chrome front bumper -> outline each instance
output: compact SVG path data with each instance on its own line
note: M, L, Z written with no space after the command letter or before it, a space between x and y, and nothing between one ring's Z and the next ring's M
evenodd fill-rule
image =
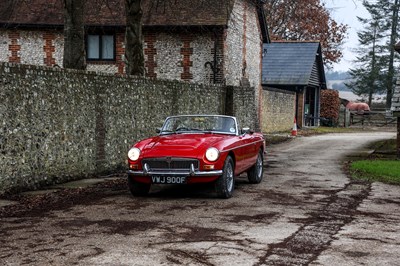
M143 168L145 168L141 171L128 170L128 174L130 175L137 176L196 176L201 177L214 176L218 176L223 174L223 170L202 171L196 170L192 164L189 170L172 170L174 169L168 170L169 169L163 170L151 170L147 164L144 164Z

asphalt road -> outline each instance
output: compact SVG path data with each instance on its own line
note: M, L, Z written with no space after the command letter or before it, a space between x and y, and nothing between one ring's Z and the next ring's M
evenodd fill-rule
M376 183L355 182L347 178L343 171L343 159L345 155L361 150L370 141L395 137L394 133L359 133L355 134L326 135L298 138L287 143L270 146L263 181L258 185L249 185L245 178L238 178L233 198L226 200L217 199L213 194L210 187L154 187L147 198L134 198L125 190L116 190L85 201L80 201L70 197L61 200L66 205L52 210L33 212L1 218L0 231L0 265L231 265L400 265L400 187Z

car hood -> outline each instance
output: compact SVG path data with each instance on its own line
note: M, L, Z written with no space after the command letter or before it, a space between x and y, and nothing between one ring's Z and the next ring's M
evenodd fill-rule
M196 156L199 154L203 154L207 148L211 147L228 136L213 134L173 134L171 135L166 135L154 137L148 144L144 146L142 151L144 156L148 157L163 156Z

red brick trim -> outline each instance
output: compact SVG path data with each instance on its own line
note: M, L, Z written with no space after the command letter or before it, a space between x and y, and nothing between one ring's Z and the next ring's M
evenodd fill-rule
M157 78L157 72L156 74L155 69L157 66L156 58L157 53L157 49L155 48L156 38L156 33L154 32L148 32L144 34L144 40L148 47L144 49L144 53L147 57L147 59L145 62L145 66L147 70L146 76L152 78Z
M11 43L9 46L9 51L11 52L11 56L9 58L9 62L16 63L20 63L21 61L21 59L19 55L21 49L21 45L18 44L18 40L20 39L20 33L17 31L10 31L8 34L9 40L10 38Z
M193 36L189 34L190 35L182 35L181 38L182 43L181 54L183 58L182 63L183 71L181 74L181 79L185 81L189 81L193 79L193 75L190 71L190 69L193 65L193 61L191 61L191 56L193 53L193 48L190 47L191 43L193 40Z
M125 49L123 45L124 43L125 37L125 33L117 33L116 36L116 64L118 68L118 74L124 74L125 72L125 64L123 60L124 55L125 53Z
M43 38L45 42L43 49L45 54L44 63L47 66L53 66L56 64L55 59L53 56L54 51L55 53L55 49L54 42L56 37L54 33L46 32L44 33L43 34Z
M305 95L304 95L306 90L302 90L301 92L297 92L297 114L296 121L298 126L303 127L304 125L304 120L303 122L304 114L304 99Z

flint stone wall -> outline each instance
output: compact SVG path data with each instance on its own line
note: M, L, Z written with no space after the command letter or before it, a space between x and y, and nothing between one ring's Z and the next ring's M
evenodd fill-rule
M264 87L262 93L262 115L261 128L262 132L267 133L271 133L282 132L290 130L293 128L294 122L296 103L296 96L294 92Z
M175 81L145 79L54 68L0 63L0 194L10 190L33 189L46 185L76 179L125 168L126 153L130 146L138 140L155 134L155 129L161 126L164 119L169 115L182 114L229 114L237 116L242 125L258 129L256 112L254 88L247 88L200 85Z

